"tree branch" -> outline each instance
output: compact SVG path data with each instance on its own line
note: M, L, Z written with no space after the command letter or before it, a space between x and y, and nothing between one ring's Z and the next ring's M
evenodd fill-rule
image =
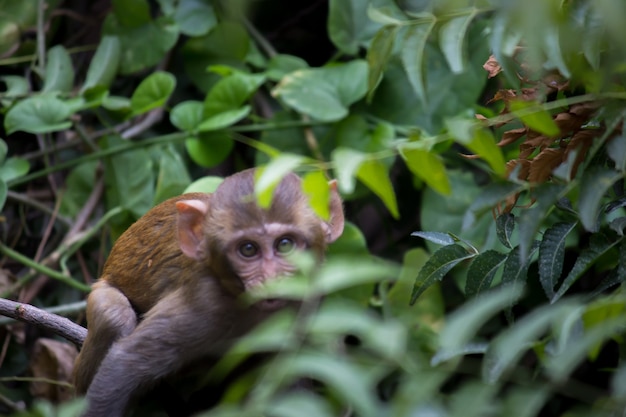
M35 325L44 329L49 330L73 343L79 347L82 346L84 340L87 334L87 329L79 325L64 317L50 313L28 304L20 303L0 298L0 314L26 323Z

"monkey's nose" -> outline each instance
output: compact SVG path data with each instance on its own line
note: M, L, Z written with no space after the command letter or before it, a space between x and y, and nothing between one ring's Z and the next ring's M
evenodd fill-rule
M260 309L266 311L273 311L279 309L283 307L287 304L287 301L282 299L270 298L271 299L267 299L261 300L254 305Z

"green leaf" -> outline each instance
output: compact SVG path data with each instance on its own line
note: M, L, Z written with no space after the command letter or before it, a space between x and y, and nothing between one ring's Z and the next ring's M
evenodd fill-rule
M297 127L289 128L285 127L280 129L263 129L260 139L260 142L267 147L272 147L277 154L279 148L282 152L305 155L310 152L305 138L304 129ZM297 115L289 111L276 111L273 115L267 122L271 124L286 126L293 122L297 122L302 120ZM255 155L255 166L263 165L270 160L270 156L259 148Z
M540 412L544 405L550 397L550 392L540 385L536 387L520 387L507 393L504 397L501 415L505 415L519 417L534 417L540 415Z
M371 190L375 194L381 199L394 218L397 219L400 217L395 194L387 169L380 161L371 159L373 160L365 160L359 167L356 173L357 178Z
M496 144L495 139L490 131L483 127L479 122L465 118L459 117L446 119L446 127L455 140L463 145L482 158L487 162L497 175L503 176L506 170L504 158L501 150Z
M176 85L176 79L172 74L158 70L150 75L141 82L132 95L130 104L133 111L133 115L137 115L145 113L151 110L165 105L170 96L173 92Z
M78 165L70 171L65 181L65 189L62 195L61 204L59 210L61 214L70 218L74 218L85 205L94 188L96 175L96 171L100 163L99 161L89 161Z
M185 188L189 185L191 181L185 164L181 156L174 148L171 144L166 146L159 146L155 148L156 153L159 159L157 180L156 185L154 201L155 205L169 198L181 194Z
M272 399L268 404L267 411L268 415L279 417L289 417L297 415L301 415L311 417L332 417L334 414L328 402L319 396L311 392L303 391L295 391L289 394Z
M198 179L191 183L183 192L184 193L200 192L207 193L213 193L222 182L223 182L224 178L215 176L206 176Z
M177 128L183 131L194 132L202 122L204 106L202 102L191 100L185 101L178 104L170 111L170 122Z
M582 320L586 331L597 327L601 327L603 323L624 316L626 312L625 298L619 294L617 297L601 298L589 304L583 313ZM603 345L599 344L591 349L588 354L589 358L593 361L597 359Z
M213 5L202 0L181 0L178 4L173 16L180 29L181 33L192 37L201 36L206 34L217 25L217 17Z
M270 58L265 74L270 79L274 81L279 81L288 73L298 70L308 68L308 65L306 61L299 57L285 54L276 54Z
M121 46L119 38L115 36L103 36L93 57L87 71L86 79L81 92L88 90L97 86L108 88L113 81L118 70L121 58Z
M13 52L13 48L20 42L21 33L19 25L14 21L4 16L0 18L0 53L3 56L8 53ZM24 4L28 4L25 1Z
M335 148L331 154L335 175L338 181L339 189L346 194L350 194L354 191L356 184L355 178L358 170L365 160L367 156L363 153L349 148Z
M6 158L8 151L8 146L4 140L2 139L0 139L0 165L3 164Z
M561 276L565 252L565 244L568 234L576 227L577 223L566 223L560 222L547 229L544 234L539 249L539 275L541 284L548 298L552 299L554 295L554 289Z
M208 168L213 167L224 161L231 152L234 146L234 142L229 133L224 131L219 131L215 132L207 132L199 134L197 137L190 137L185 142L186 149L189 155L194 162L199 165Z
M287 381L297 381L306 376L320 382L329 388L343 403L350 404L359 416L368 417L376 417L384 414L377 398L374 394L377 381L375 373L364 369L356 362L345 357L336 357L328 355L322 355L316 352L308 352L304 351L295 356L287 355L277 358L276 363L277 369L282 369Z
M400 147L400 154L410 171L419 178L440 194L447 195L451 194L451 188L445 166L438 155L430 151L405 147Z
M414 304L418 297L429 287L436 282L441 280L452 268L462 261L474 257L475 253L470 253L464 248L457 244L453 244L442 247L435 252L420 271L416 279L413 290L410 303Z
M578 203L578 209L581 222L587 231L593 232L598 230L598 218L603 198L611 186L617 181L624 177L622 174L611 169L600 167L593 167L585 172L581 181L580 190L580 195Z
M245 28L240 24L230 21L225 21L220 23L205 36L190 38L184 45L182 49L183 65L188 76L201 91L208 92L220 78L217 74L207 72L208 67L219 64L246 70L243 62L248 54L253 43L249 37Z
M495 337L486 353L483 363L483 377L488 383L492 384L499 380L504 373L514 367L523 354L535 344L549 328L553 321L580 307L577 303L571 301L552 305L544 306L537 308L510 327L501 332Z
M611 390L613 393L613 397L617 398L622 403L626 398L626 366L622 364L616 370L611 380Z
M246 117L251 112L251 108L248 104L240 108L221 112L207 118L202 121L196 129L200 132L208 132L223 129L236 123Z
M561 44L567 42L561 39L561 32L557 24L550 24L543 28L544 32L542 37L543 39L543 44L549 61L548 65L555 66L563 76L568 79L572 76L571 72L566 63L563 55L563 51Z
M622 172L626 171L626 136L622 134L611 139L606 145L607 149L606 153L615 163L615 169Z
M104 178L108 207L111 208L119 206L131 212L135 218L139 218L152 207L154 199L154 173L152 160L147 150L141 148L135 150L123 152L104 158L105 170ZM101 146L105 149L110 149L123 143L122 139L111 136L102 139Z
M160 17L153 21L147 21L139 25L126 26L117 15L109 14L103 25L103 34L118 37L120 41L121 50L119 70L121 74L132 74L146 69L157 64L164 59L166 54L175 44L179 37L178 26L167 17ZM146 47L148 42L151 47Z
M469 297L483 293L489 289L496 273L501 266L505 261L507 257L506 255L494 250L488 250L475 257L467 271L467 279L465 287L466 296Z
M72 90L74 79L74 70L70 56L66 49L60 45L50 48L47 55L44 84L41 92L68 92Z
M283 153L274 158L265 166L255 171L255 195L259 206L263 208L270 208L274 190L284 176L291 172L301 165L304 157L292 154Z
M424 55L426 43L434 28L436 23L436 17L429 13L420 13L417 22L408 26L404 39L404 42L401 53L401 59L410 83L417 96L422 102L425 107L428 101L424 79Z
M423 61L425 75L424 80L428 102L424 104L412 87L402 61L398 59L391 59L386 68L385 75L378 86L368 109L374 116L398 125L416 126L431 135L440 135L445 119L463 114L479 100L487 78L482 66L489 55L487 33L484 22L477 22L469 29L469 50L473 51L469 58L472 65L467 65L464 72L457 74L450 70L442 53L432 42L426 42L424 55L428 58ZM398 43L399 51L405 48L404 44Z
M343 233L336 241L329 245L327 253L329 257L336 256L368 256L369 252L367 248L367 243L361 230L356 226L350 222L346 222ZM368 299L370 294L367 294Z
M148 23L151 21L149 5L146 0L112 0L113 12L121 25L128 27L137 27Z
M322 121L333 121L341 119L347 115L349 106L363 97L367 91L367 79L368 67L366 62L361 60L355 60L348 63L328 67L299 70L285 76L271 94L282 99L288 105L298 111L309 115Z
M536 240L529 250L528 253L522 256L520 246L517 246L508 254L504 264L504 268L502 278L502 285L509 285L513 284L522 288L523 288L528 276L528 270L533 256L538 249L538 243Z
M232 112L240 110L243 106L265 81L265 76L257 74L253 75L236 72L231 75L224 77L218 82L214 86L207 95L204 102L204 118L218 115L225 112Z
M410 236L415 236L420 237L427 240L439 245L451 245L455 243L455 240L447 233L436 232L426 231L418 231L416 232L412 232Z
M488 414L492 409L495 396L498 388L496 386L483 383L479 381L467 381L460 388L456 390L451 398L450 405L450 417L482 417Z
M4 181L0 179L0 211L3 210L4 206L6 202L8 191L8 187L5 181Z
M477 9L471 8L461 15L454 17L442 24L439 30L439 45L441 50L444 54L452 72L458 74L463 72L465 68L464 49L464 41L466 37L469 26L471 22L477 14Z
M24 95L28 94L30 88L29 83L24 77L7 75L0 77L0 81L5 82L7 90L3 94L4 98L17 98ZM7 106L9 106L11 102L10 100L3 100L8 103Z
M511 243L511 236L513 232L515 224L515 216L510 213L504 213L497 217L496 222L496 230L497 236L499 240L502 244L508 248L512 248L513 246Z
M497 146L493 134L488 129L482 128L477 126L474 130L472 139L466 146L473 152L485 160L497 175L502 176L506 173L506 167L504 157L501 148Z
M397 276L399 270L396 265L371 257L366 257L358 256L356 257L338 257L325 262L316 276L313 285L313 295L319 296L331 294L350 287L379 282L391 279L391 277Z
M616 245L621 240L610 241L607 237L600 233L591 234L589 246L582 250L574 265L558 290L551 299L552 304L553 303L560 299L566 292L570 288L572 284L578 280L589 267L603 255Z
M379 1L377 2L369 2L367 9L368 18L375 22L378 22L385 25L390 24L394 24L399 25L406 24L407 20L406 14L398 7L394 1Z
M521 256L526 257L529 250L530 246L534 244L538 232L543 220L547 217L564 190L564 186L553 184L543 184L536 189L534 193L535 201L533 208L524 210L518 218L519 242Z
M326 220L330 220L330 190L328 181L322 171L315 171L305 174L302 180L302 187L304 191L309 197L309 203L317 215Z
M30 168L30 165L28 161L24 159L16 157L12 157L5 160L0 167L0 180L5 182L9 182L14 179L18 178L27 174Z
M523 186L519 184L509 183L493 183L484 187L479 196L472 201L463 219L463 231L469 228L475 223L477 216L494 208L508 197L512 196L524 189Z
M369 66L368 87L368 91L372 92L377 85L382 75L388 61L391 55L398 30L398 27L389 25L384 27L376 33L376 35L367 51L367 61Z
M547 136L552 137L560 134L560 130L548 112L543 109L539 103L530 101L513 100L509 103L512 113L516 116L526 125L533 130Z
M329 4L328 23L328 34L331 40L338 49L348 55L357 55L360 46L369 41L380 27L380 24L369 19L367 15L367 9L370 3L368 0L330 0Z
M69 129L71 126L71 122L67 121L72 111L67 104L61 100L51 95L41 95L23 99L10 109L6 115L4 123L7 133L10 134L17 131L22 131L35 134L42 133L47 133Z
M574 369L584 361L588 353L596 347L610 338L623 333L626 314L622 313L617 317L603 322L599 325L585 332L582 337L558 355L553 357L548 357L545 362L545 367L550 378L555 381L560 383L564 382Z
M480 328L497 313L506 308L512 300L518 299L522 294L522 290L520 286L513 285L502 287L489 291L467 302L449 315L445 325L440 333L439 340L440 352L457 351L465 347L473 339Z
M127 97L115 96L108 95L104 98L102 102L102 106L106 109L112 111L125 113L130 114L131 110L130 105L130 101Z

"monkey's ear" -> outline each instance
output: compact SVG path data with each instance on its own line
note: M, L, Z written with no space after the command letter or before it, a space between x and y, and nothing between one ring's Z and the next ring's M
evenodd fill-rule
M203 257L204 251L204 232L203 228L204 220L209 207L207 201L195 200L184 200L176 202L176 207L178 211L177 233L181 251L187 256L193 259L199 260Z
M330 219L328 223L328 227L326 239L327 243L332 243L343 233L344 225L344 217L343 204L337 188L337 181L332 179L329 183L330 193Z

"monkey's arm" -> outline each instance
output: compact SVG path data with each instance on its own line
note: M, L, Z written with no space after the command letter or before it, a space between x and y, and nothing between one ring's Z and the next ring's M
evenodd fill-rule
M147 313L145 317L129 335L120 339L111 346L95 375L87 392L88 410L85 415L91 417L101 416L112 417L122 416L134 394L140 394L144 392L164 377L174 373L193 360L211 354L216 354L224 349L221 344L230 333L231 318L222 316L221 307L215 301L215 290L206 288L178 289L165 296Z
M89 324L89 331L74 367L74 383L77 394L84 394L92 381L93 377L111 345L117 340L130 334L135 328L137 324L137 316L128 299L117 289L109 285L106 280L101 280L93 285L93 289L89 296L87 307L87 320Z

